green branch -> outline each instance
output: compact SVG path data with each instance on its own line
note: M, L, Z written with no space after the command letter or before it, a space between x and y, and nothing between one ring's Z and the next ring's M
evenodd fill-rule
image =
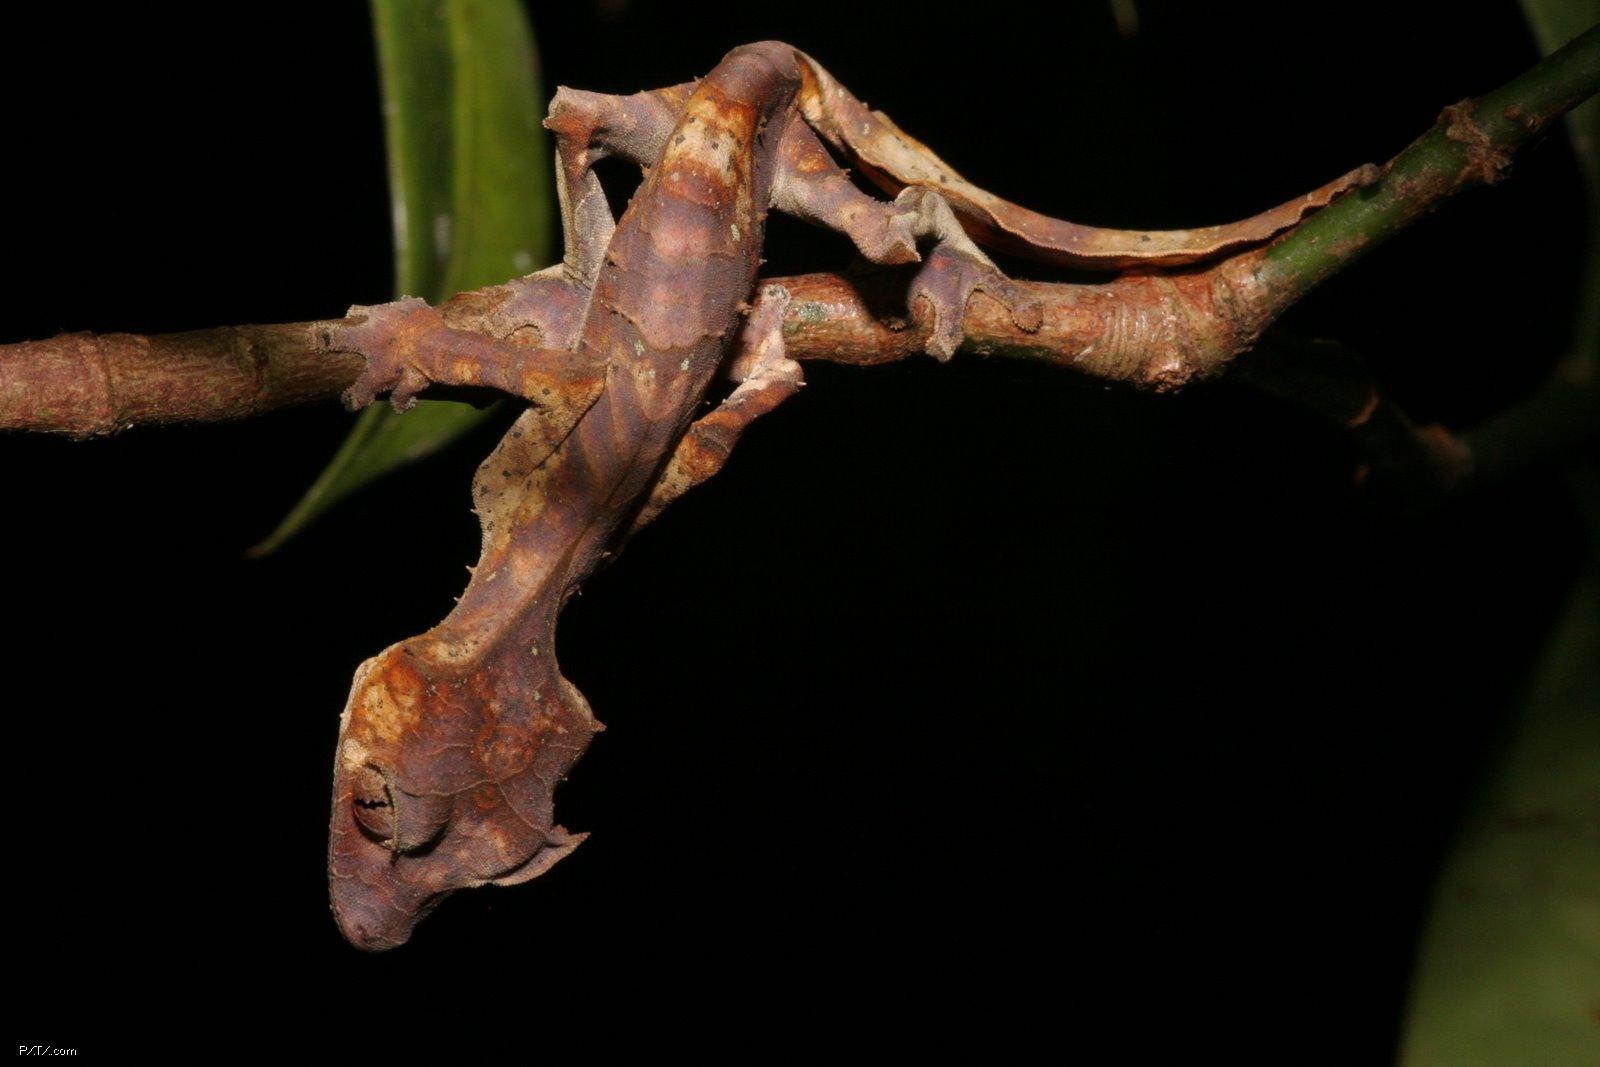
M1600 27L1593 27L1519 77L1483 97L1447 108L1433 127L1389 163L1376 183L1342 198L1311 217L1270 247L1257 267L1255 279L1266 290L1273 317L1313 288L1469 185L1492 183L1504 175L1511 153L1538 135L1552 122L1600 89Z

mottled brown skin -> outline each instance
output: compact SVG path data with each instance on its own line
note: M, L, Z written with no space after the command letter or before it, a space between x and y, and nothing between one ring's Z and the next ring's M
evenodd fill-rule
M474 487L485 535L481 561L456 609L435 629L392 647L361 667L346 711L337 756L330 866L333 909L345 937L363 948L385 948L404 942L415 922L448 892L465 886L514 883L539 874L579 840L553 823L552 790L585 749L597 725L582 695L561 676L554 655L554 628L561 605L595 566L611 537L638 506L726 353L754 279L776 157L760 140L768 123L780 129L798 80L757 49L743 49L731 55L685 104L675 144L665 149L610 241L579 336L578 358L605 368L603 390L569 435L547 453L530 411L480 471Z
M831 107L854 103L814 63L786 44L766 42L737 49L701 82L623 98L559 90L546 124L557 136L566 261L524 283L430 308L418 300L355 310L321 338L326 351L362 354L367 368L346 396L356 408L385 392L399 409L432 384L489 388L522 397L532 404L477 473L473 492L483 531L482 557L458 606L434 629L393 646L360 667L342 721L336 761L329 862L333 910L344 936L359 947L382 950L405 942L416 922L455 888L522 882L547 870L583 840L554 822L553 792L599 727L582 695L560 673L554 654L555 627L563 603L611 550L684 491L714 474L745 427L801 387L800 369L785 355L782 328L790 293L770 286L744 320L756 278L766 213L774 207L843 232L869 262L920 265L909 279L908 303L928 327L920 343L947 359L962 341L965 308L976 291L1024 336L1045 326L1037 295L1003 277L968 234L971 218L951 208L971 199L970 186L948 201L936 186L907 180L892 204L877 200L853 186L807 121L827 132ZM608 154L645 165L648 176L616 224L591 166ZM740 383L726 400L691 426L691 418L718 372Z
M965 336L970 350L1064 363L1099 377L1171 389L1213 373L1250 345L1268 322L1317 283L1468 185L1499 180L1510 152L1595 91L1595 30L1493 95L1446 109L1440 124L1386 166L1380 185L1264 249L1260 243L1375 173L1369 167L1244 222L1190 231L1108 231L1045 218L974 187L791 47L771 42L738 50L705 81L620 98L562 89L546 124L557 133L566 262L545 272L453 297L435 309L413 300L354 310L344 320L215 330L154 337L73 335L0 347L0 428L92 435L155 422L225 420L331 395L361 372L346 397L356 407L387 391L398 408L433 383L509 391L532 404L474 480L484 532L483 560L459 607L440 625L362 665L340 731L330 855L335 910L344 933L364 948L398 945L438 898L460 886L515 883L538 875L582 840L553 823L552 791L599 725L549 656L560 605L601 557L687 489L716 473L743 429L802 385L794 356L867 364L927 351L947 357ZM1573 448L1594 435L1594 389L1565 378L1461 440L1410 422L1359 373L1331 391L1326 367L1301 361L1246 376L1289 397L1316 381L1318 405L1371 451L1444 492ZM728 327L750 285L767 205L842 231L875 264L921 263L915 271L810 275L769 284L734 341ZM1016 285L1000 275L974 242L1076 267L1132 270L1103 285ZM656 169L618 231L591 165L609 153ZM853 187L822 145L825 141L898 199L887 206ZM684 427L716 367L739 386L706 417ZM911 329L893 312L909 278ZM1159 269L1229 255L1203 272ZM700 134L713 127L730 136L728 151ZM688 106L711 120L690 136Z
M1173 267L1254 248L1377 172L1368 166L1255 217L1227 225L1175 231L1131 231L1089 227L1046 217L977 188L882 114L868 110L812 59L786 46L774 46L792 53L803 81L797 97L807 123L789 123L782 136L775 207L848 233L872 263L913 262L905 250L912 210L896 224L831 161L824 140L878 186L898 195L935 190L961 229L975 243L1058 264L1093 270ZM336 322L204 331L161 337L66 335L39 342L0 346L0 427L87 436L116 432L131 425L238 418L336 393L359 367L361 350L316 341ZM612 219L589 166L609 154L652 166L697 83L617 97L562 88L548 123L562 143L562 183L567 262L562 269L454 298L438 310L450 326L535 348L570 349L590 293L584 265L599 260L611 235ZM1139 353L1118 338L1052 349L1032 312L1039 299L1061 311L1084 286L1042 286L1029 295L1010 287L992 271L957 270L955 292L924 301L938 271L925 272L911 303L933 318L931 331L884 335L870 316L848 324L857 348L836 345L810 328L799 332L802 357L878 362L923 350L947 359L963 329L953 313L937 316L983 285L999 288L1007 310L986 347L1069 363L1086 373L1146 383L1145 363L1161 363L1160 353ZM397 407L429 381L451 382L450 368L418 366L394 381ZM808 317L819 304L796 291L794 307ZM471 384L498 387L491 364ZM965 332L986 335L968 318ZM1160 375L1155 382L1170 387L1174 376Z
M481 559L456 609L433 630L390 647L359 670L343 717L336 759L329 869L333 910L344 936L363 949L393 948L442 897L461 887L522 882L546 870L582 840L554 823L552 793L599 727L581 694L561 676L553 654L560 607L620 538L719 467L744 426L800 387L799 367L783 356L781 328L788 293L769 290L746 323L767 210L809 201L812 217L848 232L865 254L883 263L915 262L919 239L932 244L913 290L929 303L953 350L967 294L980 287L1011 296L1017 292L963 235L937 197L889 206L851 189L821 147L808 153L796 98L803 82L797 52L765 42L735 50L683 100L645 180L615 229L591 169L599 128L580 128L555 106L549 123L558 135L568 260L543 280L564 294L588 293L574 347L563 347L563 315L552 315L531 345L454 328L447 307L435 310L416 300L359 310L324 338L329 351L360 351L368 367L346 397L356 407L387 391L398 408L431 383L495 388L533 402L479 472L473 490L484 533ZM743 384L693 428L691 418L719 367Z

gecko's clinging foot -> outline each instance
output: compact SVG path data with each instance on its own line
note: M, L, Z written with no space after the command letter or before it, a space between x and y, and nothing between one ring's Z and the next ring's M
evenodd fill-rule
M961 250L945 244L929 252L911 283L908 295L908 309L915 320L919 304L925 304L931 319L931 331L927 344L927 352L943 362L953 356L964 338L965 309L972 293L981 290L1005 306L1018 327L1029 332L1037 331L1042 323L1042 304L985 259L976 260Z
M342 395L344 406L353 412L365 407L381 394L388 393L394 410L402 412L414 405L416 396L430 384L430 378L414 361L418 336L438 324L438 315L425 301L415 298L406 298L390 304L351 307L348 318L355 319L328 328L323 335L323 347L331 351L354 352L364 357L367 363L358 378Z
M912 208L919 220L919 231L938 242L924 257L908 291L907 310L916 319L919 304L925 305L932 322L926 351L941 361L951 359L963 339L965 309L973 292L981 290L1007 308L1017 327L1032 333L1042 326L1043 308L1039 299L1004 275L967 235L942 197L935 191L919 187L908 187L897 196L895 206Z

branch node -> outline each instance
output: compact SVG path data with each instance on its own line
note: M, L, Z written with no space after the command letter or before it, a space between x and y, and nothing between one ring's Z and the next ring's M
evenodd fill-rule
M1492 139L1477 123L1474 116L1475 101L1468 99L1444 108L1439 120L1445 124L1445 136L1450 140L1463 145L1467 155L1467 165L1460 174L1460 180L1476 180L1488 185L1496 184L1508 175L1511 165L1511 154L1497 146Z

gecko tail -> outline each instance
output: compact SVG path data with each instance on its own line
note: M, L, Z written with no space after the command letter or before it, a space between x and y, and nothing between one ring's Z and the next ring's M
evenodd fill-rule
M967 233L981 245L1037 261L1078 269L1117 270L1138 267L1173 267L1219 258L1262 243L1293 226L1346 191L1373 184L1380 171L1369 163L1305 194L1249 218L1228 224L1181 230L1127 230L1086 226L1043 215L997 196L969 182L929 148L898 128L888 116L868 108L811 58L797 51L803 82L800 103L807 122L838 151L849 157L865 177L891 195L913 185L937 190L950 205Z

